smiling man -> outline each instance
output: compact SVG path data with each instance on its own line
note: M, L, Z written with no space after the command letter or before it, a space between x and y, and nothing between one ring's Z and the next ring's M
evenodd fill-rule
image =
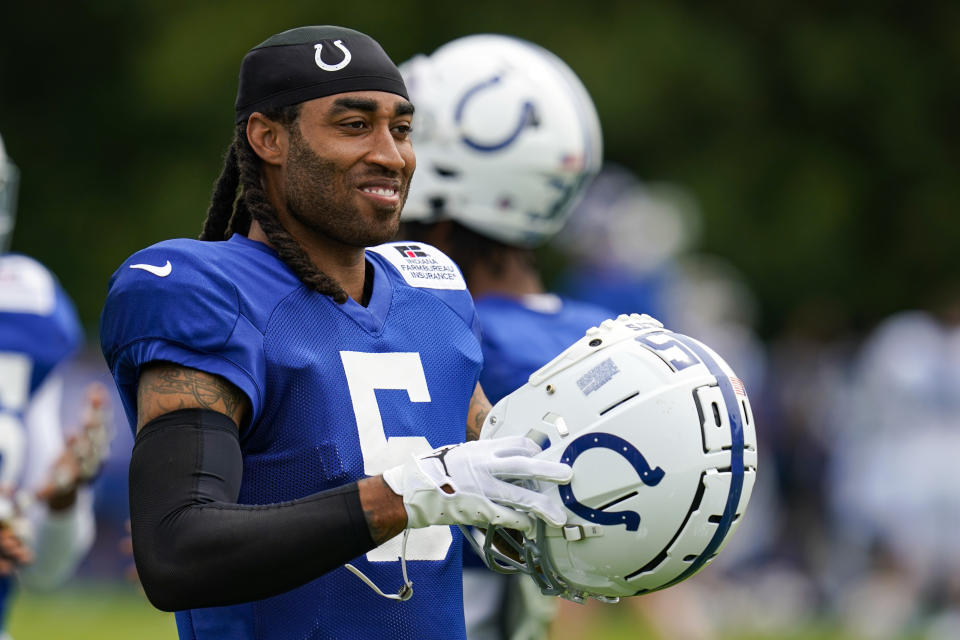
M490 406L477 382L482 359L474 305L459 270L445 255L430 246L392 243L416 161L409 137L414 112L399 71L375 40L348 28L302 27L273 36L247 53L240 67L235 133L199 240L167 240L132 255L113 275L101 320L101 343L136 435L129 473L134 556L146 593L157 608L176 611L180 638L462 638L464 634L459 530L443 525L495 523L531 532L537 518L563 523L563 506L510 481L526 479L567 482L571 468L532 457L541 449L526 437L474 442Z

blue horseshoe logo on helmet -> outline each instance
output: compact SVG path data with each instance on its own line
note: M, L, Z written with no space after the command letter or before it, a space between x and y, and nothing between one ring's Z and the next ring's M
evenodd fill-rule
M502 141L491 143L482 143L472 139L465 134L461 136L462 142L474 150L485 152L493 152L504 148L512 144L521 133L526 126L537 124L536 111L533 104L529 101L524 101L521 108L521 112L516 127ZM501 75L497 75L476 85L467 90L457 104L455 111L455 121L457 125L461 124L467 102L479 92L500 83L502 79Z
M351 62L352 56L351 52L342 44L342 40L337 39L333 43L334 46L341 50L345 57L338 63L331 65L324 62L322 58L322 51L323 43L314 44L315 50L315 62L319 68L325 71L337 71L344 68Z
M604 433L591 433L579 437L569 444L564 451L560 461L571 466L578 456L588 450L596 448L608 449L617 453L625 458L637 472L642 482L647 486L656 486L666 474L661 467L651 468L640 451L627 441L615 435ZM559 486L560 495L564 505L579 516L593 523L605 525L625 524L628 531L638 531L641 516L635 511L623 511L609 512L589 507L578 502L569 484Z

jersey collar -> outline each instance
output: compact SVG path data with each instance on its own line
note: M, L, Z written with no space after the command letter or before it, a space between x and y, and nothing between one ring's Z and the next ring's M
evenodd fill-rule
M373 285L369 303L365 307L349 297L343 305L330 301L334 306L350 317L365 330L376 335L381 332L391 305L393 290L392 284L387 274L377 260L372 260L368 254L366 261L373 266ZM261 242L250 239L240 234L234 234L228 241L242 244L260 251L280 260L274 249Z
M393 295L393 286L388 276L378 261L373 259L368 254L366 258L367 264L372 266L373 281L370 299L366 307L365 307L350 297L343 305L336 305L343 312L352 318L365 330L373 334L379 334L382 330L389 312Z

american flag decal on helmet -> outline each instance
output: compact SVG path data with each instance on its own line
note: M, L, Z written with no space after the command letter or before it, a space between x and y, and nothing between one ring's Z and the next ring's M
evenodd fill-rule
M740 379L734 376L730 376L730 381L734 391L737 396L746 397L746 393L744 385Z

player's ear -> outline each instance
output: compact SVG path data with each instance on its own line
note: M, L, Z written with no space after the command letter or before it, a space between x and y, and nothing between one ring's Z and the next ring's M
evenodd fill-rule
M285 162L289 139L289 134L285 126L268 118L259 112L255 112L248 117L246 132L249 143L256 154L267 164L280 165Z

